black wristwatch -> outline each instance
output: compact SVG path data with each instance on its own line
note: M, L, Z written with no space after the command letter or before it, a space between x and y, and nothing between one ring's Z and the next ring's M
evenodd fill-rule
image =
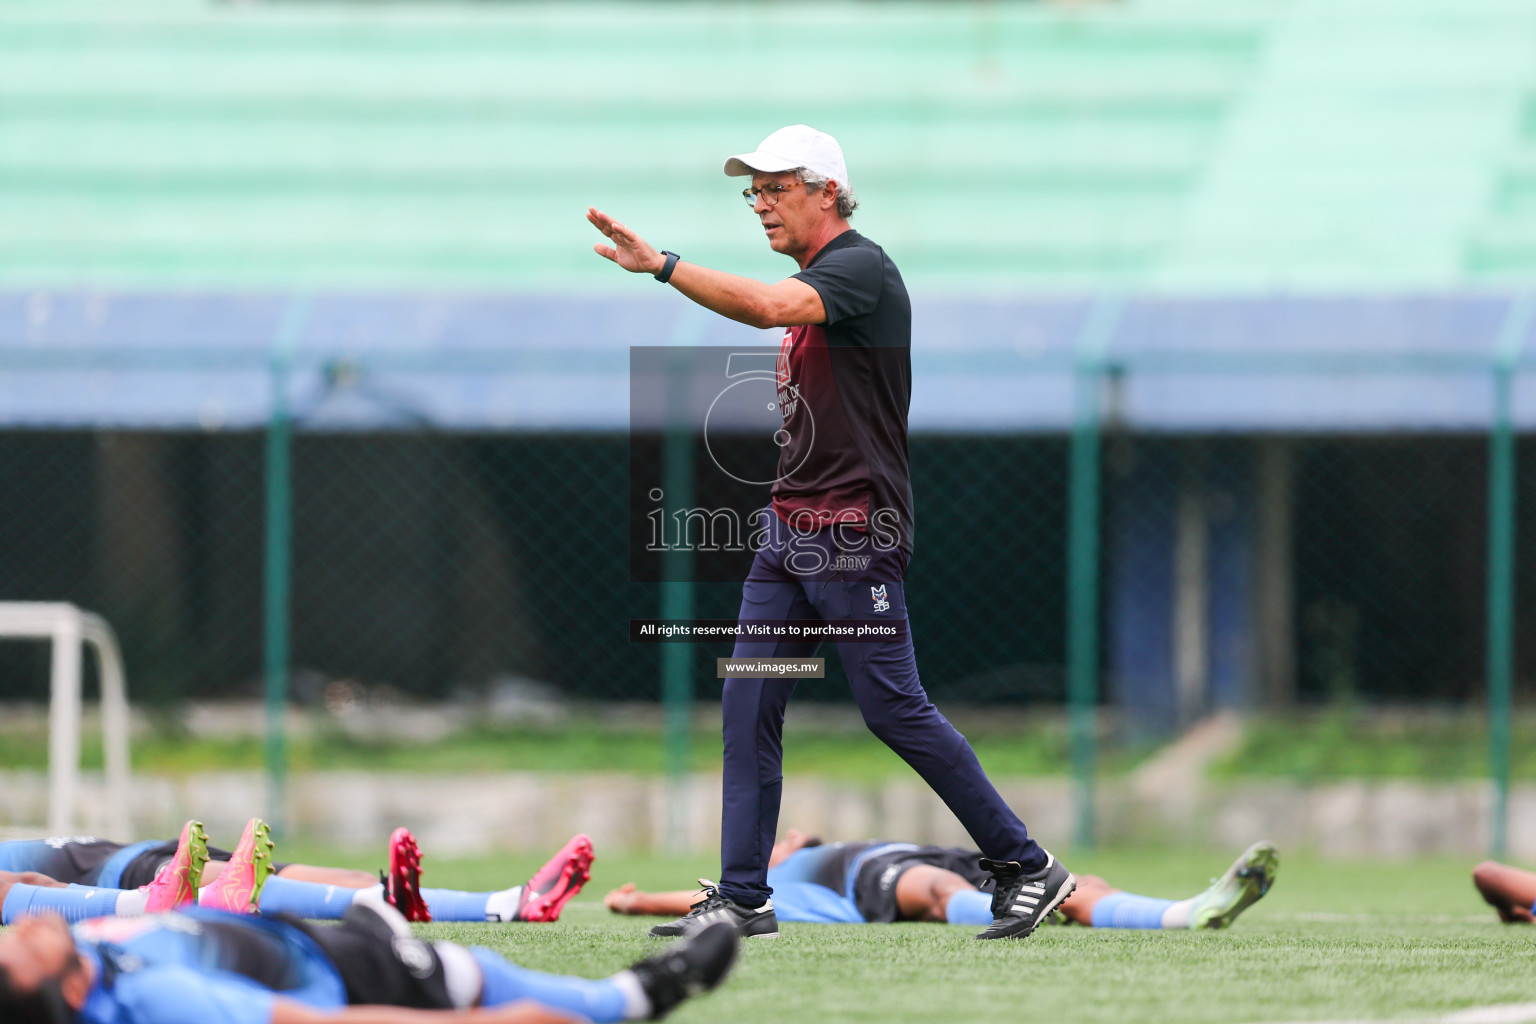
M663 268L653 276L659 283L667 283L672 275L680 257L677 253L665 250L660 251L666 258Z

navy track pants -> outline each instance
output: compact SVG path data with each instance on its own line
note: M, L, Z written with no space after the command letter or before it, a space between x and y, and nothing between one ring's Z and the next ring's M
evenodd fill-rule
M988 779L968 742L930 701L919 680L910 634L880 643L838 642L836 647L855 700L869 729L909 764L948 805L985 856L1035 868L1046 856ZM782 791L782 728L787 702L796 685L793 679L727 678L723 688L724 768L720 891L741 906L758 907L772 894L767 882L768 859L776 836ZM757 553L744 586L739 619L780 621L797 619L907 621L903 582L907 555L899 549L871 552L867 568L837 571L832 560L843 554L834 530L796 536L770 511L770 536ZM819 648L819 641L738 639L732 657L812 657Z

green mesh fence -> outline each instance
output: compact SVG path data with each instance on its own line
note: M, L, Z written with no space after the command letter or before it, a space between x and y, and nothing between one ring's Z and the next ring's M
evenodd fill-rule
M1487 510L1487 438L1393 438L1349 441L1326 439L1297 444L1293 454L1297 486L1294 537L1298 691L1313 699L1461 701L1482 696L1485 673Z
M1384 436L1211 437L1111 436L1105 448L1105 554L1101 568L1106 605L1107 682L1121 692L1167 684L1180 691L1175 724L1184 724L1215 706L1250 706L1298 701L1457 702L1482 697L1485 674L1488 497L1487 436Z
M261 646L262 518L262 436L251 432L200 434L39 431L0 432L0 464L4 464L6 484L0 491L0 592L5 600L70 601L105 615L121 637L132 698L150 702L241 694L259 687ZM47 650L44 646L0 645L0 694L5 699L47 699Z
M1488 492L1487 435L1232 437L1108 432L1103 440L1100 587L1104 696L1135 703L1147 688L1185 688L1173 711L1180 721L1220 705L1333 700L1455 702L1481 698L1485 688ZM420 429L340 433L297 425L292 446L292 696L313 701L335 679L434 700L511 678L539 681L580 700L658 700L658 649L627 642L627 618L659 615L660 586L629 581L626 525L630 439L617 433L465 433ZM261 432L8 431L0 433L7 485L0 493L0 595L9 600L67 600L105 614L122 637L135 699L154 703L261 693L264 443ZM1068 440L1048 435L916 434L910 442L919 539L909 578L914 636L927 689L946 702L1060 702L1065 700ZM43 698L46 651L0 645L0 699ZM734 617L739 585L694 584L697 617ZM1529 529L1518 532L1517 592L1528 595L1536 566L1536 543ZM846 699L835 664L828 682L803 687L807 699ZM696 694L715 693L711 652L694 657ZM1529 507L1536 481L1520 474L1520 507ZM1536 678L1526 644L1516 679Z
M1434 430L1136 430L1126 425L1124 395L1167 370L1106 365L1077 372L1103 403L1077 432L913 433L910 446L918 544L907 576L913 635L924 683L935 700L950 705L1073 704L1079 778L1092 774L1092 706L1113 704L1125 739L1165 737L1215 709L1315 704L1488 702L1494 780L1507 778L1509 700L1536 681L1529 596L1536 581L1536 533L1520 513L1536 500L1536 440L1516 436L1508 403L1521 377L1469 361L1412 371L1433 386L1494 385L1488 425ZM299 411L287 447L288 542L269 544L272 451L267 430L166 431L21 429L0 430L0 601L70 601L106 616L121 637L133 699L149 706L269 695L275 677L300 704L374 697L426 701L481 696L508 685L581 702L712 700L719 692L712 665L723 644L674 651L629 641L628 619L668 616L667 594L686 593L695 618L734 618L739 582L649 583L630 579L632 480L667 478L669 445L616 431L445 430L419 419L387 429L339 429ZM0 644L0 701L44 699L48 672L44 645ZM840 666L829 657L827 680L801 685L799 700L848 701ZM269 620L263 605L274 567L287 571L287 615ZM1093 615L1069 608L1069 578L1085 581ZM1262 359L1236 371L1266 380Z
M627 619L657 615L660 587L629 581L626 435L591 433L314 432L299 423L292 442L292 694L301 701L321 701L326 684L339 680L428 700L512 678L544 682L573 698L653 701L660 696L658 648L628 643ZM15 431L0 433L0 452L10 483L0 496L0 592L5 600L67 600L103 613L120 633L136 701L157 702L259 696L262 687L263 435L256 433L162 433ZM1065 446L1058 438L918 436L912 446L922 539L912 572L915 631L927 683L934 694L965 701L1062 699ZM47 652L0 645L0 699L45 698ZM695 584L698 617L734 618L740 595L738 584ZM976 603L974 588L1001 564L1012 566L1010 592ZM695 658L698 695L718 693L711 656ZM847 693L831 681L804 690L811 699L843 699Z

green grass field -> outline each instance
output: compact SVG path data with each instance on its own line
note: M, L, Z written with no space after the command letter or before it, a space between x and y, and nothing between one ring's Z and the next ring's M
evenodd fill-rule
M477 727L432 741L364 740L333 730L289 738L288 750L290 771L405 771L442 774L474 774L492 771L616 771L639 774L662 774L666 769L667 745L660 727L578 720L545 727ZM870 782L911 774L908 766L864 728L855 715L846 728L800 727L786 755L785 771ZM134 739L132 757L135 771L173 777L199 771L263 770L266 744L261 736L195 737L173 728L161 728ZM1070 760L1065 722L1054 719L1013 728L969 727L968 732L978 755L993 774L1001 776L1059 775ZM0 730L0 769L46 770L48 737L41 719L32 728ZM718 728L696 729L691 744L692 768L698 771L719 771L722 757ZM82 741L82 763L86 770L99 770L103 762L100 735L87 731ZM1103 771L1115 774L1146 751L1105 753Z
M1486 720L1476 713L1390 714L1335 709L1249 719L1241 746L1209 767L1213 779L1280 778L1306 783L1359 778L1440 781L1481 778L1489 773ZM296 772L333 770L473 774L491 771L613 771L658 775L666 770L666 744L659 725L578 718L546 727L476 726L437 740L361 739L332 728L289 738L289 768ZM956 720L993 777L1062 776L1071 762L1066 719L1058 713L989 715L961 708ZM834 723L797 722L785 751L785 773L871 782L910 777L910 769L851 714ZM265 744L261 736L198 737L165 722L133 741L134 770L167 777L205 771L263 770ZM44 771L47 765L46 718L38 716L19 725L0 722L0 769ZM1536 716L1522 714L1512 722L1512 776L1536 781ZM1099 752L1099 775L1122 776L1159 750L1158 746L1103 743ZM722 756L718 730L700 725L691 738L691 766L697 772L719 771ZM86 770L99 770L103 761L99 733L88 730L82 740L82 763Z
M781 939L750 941L732 978L716 993L683 1008L673 1020L745 1023L795 1021L962 1022L1319 1021L1434 1018L1451 1010L1531 1000L1536 928L1499 925L1469 885L1469 862L1442 860L1382 865L1289 857L1271 894L1225 932L1177 933L1045 928L1023 943L976 943L972 929L938 925L842 926L784 925ZM554 926L422 925L422 935L490 946L529 967L599 977L659 947L644 934L650 919L616 917L601 906L602 893L626 880L648 888L681 888L715 869L709 857L686 860L608 856L599 851L592 883ZM1116 850L1066 858L1074 871L1095 873L1128 890L1175 898L1191 895L1226 866L1234 852ZM538 858L521 857L427 862L426 884L475 888L501 886L532 872ZM322 855L287 843L284 857ZM372 861L366 856L341 858L366 868Z

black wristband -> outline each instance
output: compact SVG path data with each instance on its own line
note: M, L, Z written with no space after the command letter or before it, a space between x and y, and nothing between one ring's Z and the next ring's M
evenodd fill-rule
M653 276L659 283L667 283L680 259L677 253L665 250L660 251L666 258L663 268Z

